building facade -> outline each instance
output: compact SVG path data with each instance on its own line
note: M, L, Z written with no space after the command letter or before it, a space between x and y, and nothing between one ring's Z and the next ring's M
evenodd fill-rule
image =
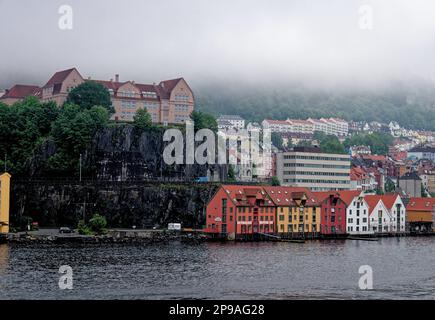
M321 214L320 219L321 223L320 228L320 233L325 236L342 235L347 234L346 227L346 204L341 198L338 192L333 191L331 192L316 192L314 193L318 200L321 204Z
M406 207L401 197L397 194L390 195L384 195L380 197L389 211L390 212L392 228L392 232L405 232L406 224Z
M387 195L383 196L377 195L368 195L364 197L369 207L370 220L369 220L370 230L376 233L401 233L405 232L406 220L406 208L400 196L396 194L394 195Z
M273 132L288 133L313 134L317 131L322 132L328 135L344 136L348 135L349 129L349 124L344 120L336 118L331 118L327 119L323 118L319 119L312 119L310 118L306 120L295 119L277 120L265 119L262 124L264 129L269 129Z
M186 81L182 78L162 81L158 84L141 84L130 81L121 82L118 75L115 76L115 80L111 79L109 81L85 79L75 67L70 69L56 72L40 90L38 94L32 93L23 95L37 95L43 102L54 101L59 107L65 102L69 93L72 89L86 81L94 81L103 85L109 92L115 112L112 117L113 120L126 121L133 121L134 116L139 109L146 109L149 113L154 123L170 124L169 123L181 124L190 119L190 115L193 111L195 106L195 99L192 91ZM9 97L7 93L1 100L8 101ZM19 99L22 99L23 93Z
M409 201L406 207L406 218L407 228L412 232L429 232L434 230L435 212L435 198L428 198L414 197L409 199Z
M369 207L367 203L364 198L364 193L360 191L351 190L353 191L343 191L339 192L341 198L346 204L346 229L348 234L353 235L368 235L373 233L369 226Z
M276 206L276 232L281 235L302 234L309 234L316 236L320 231L320 206L317 199L311 191L307 188L283 187L263 187Z
M338 154L331 154L323 153L317 148L295 147L292 151L280 152L277 155L277 175L282 185L304 187L309 188L313 191L346 190L350 190L350 159L348 155Z
M275 219L276 213L274 203L267 194L261 187L250 186L222 185L206 207L206 225L205 232L211 235L232 239L249 237L255 234L271 234L275 232Z
M398 183L399 187L410 197L420 197L422 192L422 181L421 179L416 172L411 172L405 174L399 178Z
M241 117L237 115L221 115L217 120L219 130L220 129L230 129L228 128L244 129L245 127L245 120Z
M10 181L11 175L7 173L0 174L0 233L9 233L9 219L10 199Z

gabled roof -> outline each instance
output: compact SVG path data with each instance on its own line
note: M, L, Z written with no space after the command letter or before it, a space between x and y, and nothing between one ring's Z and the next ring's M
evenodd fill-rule
M166 90L166 91L171 92L178 83L180 81L184 79L182 78L175 78L177 79L173 79L161 81L159 85Z
M380 195L366 195L364 198L367 204L368 204L369 209L369 213L370 215L378 204L380 200L381 202L382 200L382 199Z
M361 195L362 191L356 190L336 191L333 190L329 191L321 191L313 192L314 194L320 202L322 202L327 198L331 196L335 196L338 197L348 206L352 203L353 199L358 196Z
M80 74L76 68L73 68L69 69L57 72L51 77L45 85L44 88L47 87L53 86L57 84L61 84L69 75L69 74L75 70L76 71Z
M21 85L17 84L8 90L6 92L1 98L3 99L8 98L22 99L27 97L30 96L39 96L41 90L40 87L31 85Z
M107 88L108 89L112 89L110 90L116 91L124 84L126 83L124 82L117 82L111 81L97 80L93 80L96 82L101 84Z
M296 205L295 200L300 198L301 196L305 194L307 198L306 201L306 206L313 206L318 205L318 200L314 193L307 188L301 187L296 187L274 186L265 186L264 189L270 197L274 203L278 206L283 206Z
M347 190L345 191L338 191L340 198L348 207L351 204L354 198L360 196L362 192L358 190Z
M176 78L178 79L165 80L160 82L158 86L156 86L157 91L160 97L165 99L169 99L172 91L175 87L183 78Z
M410 198L409 202L406 208L407 210L418 211L434 211L435 209L435 198L423 198L419 197L421 198Z
M383 202L388 209L392 209L394 204L398 196L400 195L396 194L393 194L389 195L382 195L381 198Z
M265 200L263 205L268 206L274 206L274 204L262 187L258 186L229 185L222 185L222 188L224 191L235 205L245 206L249 206L248 197L254 197L257 199Z

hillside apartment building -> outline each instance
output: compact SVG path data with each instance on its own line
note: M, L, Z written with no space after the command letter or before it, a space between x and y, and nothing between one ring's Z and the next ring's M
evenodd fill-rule
M110 94L115 113L112 117L113 120L132 121L136 111L145 107L151 116L153 122L165 124L170 123L183 123L189 119L190 115L194 109L195 101L193 93L186 81L182 78L162 81L158 84L140 84L133 81L128 81L120 82L119 75L115 75L115 80L111 79L109 81L99 80L93 80L105 86ZM70 91L75 87L90 79L84 79L76 68L56 72L47 82L43 87L22 85L16 85L6 92L0 99L0 101L9 105L21 100L29 96L35 96L43 102L54 101L59 107L65 102Z
M282 185L289 186L306 187L313 191L350 190L350 159L349 155L339 154L334 154L322 153L319 148L301 147L296 147L291 150L278 153L276 159L276 168L277 176Z
M344 120L336 118L331 118L327 119L323 118L319 119L312 119L310 118L306 120L293 119L281 120L273 120L265 119L262 123L264 129L269 129L273 132L284 133L288 133L313 134L317 131L322 132L328 135L335 135L341 137L347 136L349 131L349 124Z

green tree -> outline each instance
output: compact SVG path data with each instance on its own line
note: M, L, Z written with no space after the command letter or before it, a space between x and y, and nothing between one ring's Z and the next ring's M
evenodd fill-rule
M231 182L235 182L236 180L235 173L233 165L230 164L228 167L228 181Z
M283 140L281 134L277 133L278 132L273 132L271 135L271 140L273 145L277 148L281 150L283 147Z
M387 179L385 183L385 184L384 188L386 193L391 193L395 191L395 184L389 179Z
M100 106L95 106L88 110L82 110L80 106L69 104L64 104L58 117L53 124L51 134L54 141L58 147L57 153L49 159L49 168L55 170L66 171L75 170L78 164L79 155L84 152L91 142L93 137L97 131L107 127L109 115L106 109Z
M274 186L279 186L281 185L279 180L277 176L273 176L271 179L271 185Z
M321 132L315 132L314 137L313 135L313 140L317 140L322 151L328 153L345 154L346 152L344 147L340 142L338 138L334 135L326 135L325 133Z
M56 120L59 111L54 103L41 103L36 97L30 97L11 106L7 106L0 103L0 167L4 166L5 155L7 155L7 163L8 171L14 174L24 173L25 168L25 163L31 157L36 146L42 143L49 136L52 122Z
M136 113L134 117L134 126L138 129L142 131L152 127L152 119L150 115L146 109L139 109Z
M345 147L349 148L355 145L361 145L370 146L372 153L375 154L386 155L388 152L389 146L392 145L394 139L390 134L386 133L380 133L376 132L371 134L362 133L354 135L346 139L344 143Z
M98 214L94 214L92 218L89 221L89 226L92 231L98 234L100 234L105 233L105 229L107 225L107 222L105 217Z
M213 115L199 111L193 111L190 117L194 124L195 131L202 129L209 129L213 131L213 132L217 132L218 131L218 127L216 119Z
M108 90L101 84L97 82L93 81L87 81L74 88L69 92L66 103L69 104L75 104L79 106L83 109L90 109L95 106L101 106L107 109L109 113L114 113L114 108L113 110L110 94Z
M376 195L384 195L384 193L382 189L381 188L377 188L376 191Z

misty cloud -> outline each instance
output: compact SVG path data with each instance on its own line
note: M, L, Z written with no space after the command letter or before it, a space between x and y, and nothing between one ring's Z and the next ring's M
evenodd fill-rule
M42 84L56 71L77 66L83 75L101 79L111 79L115 73L121 73L121 80L134 80L142 82L156 82L162 79L183 76L194 85L203 82L228 79L250 83L267 83L278 80L299 80L311 85L352 84L358 85L379 84L386 80L435 79L435 3L424 0L377 0L370 1L348 0L314 0L310 1L268 0L238 0L234 1L174 0L157 1L71 0L0 0L0 87L9 87L16 82ZM74 12L74 30L61 31L58 26L59 6L69 4ZM362 30L359 26L359 9L361 5L370 5L373 9L373 30Z

